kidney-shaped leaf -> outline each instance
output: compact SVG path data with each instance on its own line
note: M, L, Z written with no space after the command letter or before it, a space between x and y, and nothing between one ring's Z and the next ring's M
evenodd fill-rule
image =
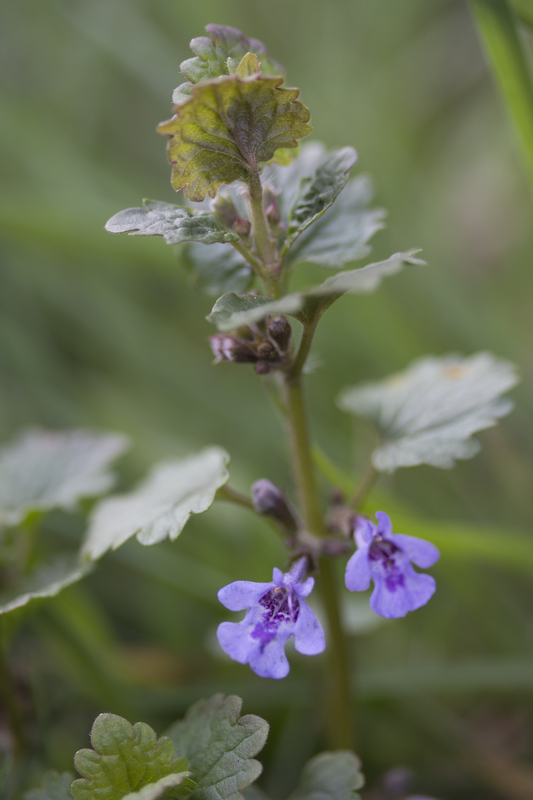
M30 601L45 598L54 597L67 587L81 579L92 569L92 563L81 563L77 555L71 555L59 554L46 563L38 565L24 579L19 585L9 590L0 593L0 614L4 614L27 605Z
M83 778L73 781L71 789L74 800L118 800L129 795L147 800L159 797L176 797L188 794L194 784L190 781L187 760L182 757L177 758L174 746L167 737L157 738L153 729L145 723L139 722L132 725L125 719L114 714L104 713L96 718L91 733L91 744L93 749L82 749L75 754L74 765ZM148 785L152 785L171 774L179 776L163 784L159 793L144 795L139 790Z
M292 293L278 300L271 300L263 296L226 294L218 299L207 319L214 324L222 331L231 331L241 326L257 324L271 315L286 314L300 319L304 319L315 313L318 308L324 309L344 293L365 294L372 292L378 287L384 277L395 274L406 265L425 265L423 261L414 257L415 250L396 254L385 261L370 264L363 268L341 272L327 279L321 284L307 291Z
M515 366L488 353L480 353L468 358L453 355L423 358L413 363L405 372L395 375L384 381L345 389L337 401L342 410L371 420L378 428L382 442L372 455L375 468L384 472L394 472L397 468L427 464L443 468L452 468L455 459L466 459L476 454L480 447L478 440L471 437L475 432L491 427L514 407L512 401L500 397L518 382Z
M322 752L309 761L302 771L298 787L291 796L289 800L360 800L360 795L355 791L364 785L364 779L360 769L360 761L356 755L350 751Z
M284 79L277 77L264 77L257 73L248 77L240 77L237 73L192 86L190 99L179 106L173 118L158 125L158 132L169 136L168 151L169 161L173 164L172 185L177 190L183 188L185 197L194 201L202 201L208 193L213 198L221 184L229 184L236 180L247 180L250 172L257 169L257 165L270 160L278 148L292 148L313 129L307 124L310 111L298 100L299 90L279 88Z
M162 236L167 244L175 245L185 242L201 242L205 244L223 243L235 241L239 239L238 235L223 228L215 216L211 212L180 207L166 202L144 199L142 207L129 208L122 211L113 216L105 225L105 229L112 233L119 233L128 232L132 235Z
M101 434L78 430L63 432L48 432L35 430L26 432L11 444L0 450L0 525L15 525L20 523L30 511L56 508L73 509L80 498L96 496L107 491L113 483L113 474L109 472L108 465L128 448L128 438L118 434Z
M212 503L216 492L228 479L227 464L230 458L222 448L211 447L189 457L162 463L153 468L148 478L134 491L128 494L109 498L99 503L93 510L85 543L82 550L84 555L94 560L99 558L110 549L116 549L136 533L139 542L145 545L151 545L162 541L166 538L175 539L180 533L190 516L207 510Z
M191 800L243 800L240 792L257 779L262 770L261 764L253 758L264 746L268 733L269 727L267 722L255 715L240 716L242 700L235 696L225 697L218 694L207 700L200 701L191 707L183 720L174 724L167 732L177 751L188 759L192 775L197 784L191 796Z

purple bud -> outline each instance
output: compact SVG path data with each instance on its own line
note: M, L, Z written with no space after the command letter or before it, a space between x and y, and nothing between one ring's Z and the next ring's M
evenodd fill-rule
M260 479L253 484L252 489L252 500L255 510L261 515L270 517L276 521L287 531L291 533L296 532L298 526L294 515L284 495L272 482L267 479Z
M211 206L213 210L220 218L226 227L231 230L234 224L239 217L237 210L232 200L227 194L219 193L216 198L212 203Z
M272 317L268 326L268 334L278 345L282 351L286 351L290 342L291 332L291 326L285 317L281 316Z
M276 205L273 201L266 209L265 214L266 212L266 217L270 225L274 227L278 225L281 221L281 217Z

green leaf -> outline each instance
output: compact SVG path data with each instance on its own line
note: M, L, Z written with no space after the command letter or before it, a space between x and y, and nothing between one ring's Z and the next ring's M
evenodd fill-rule
M288 253L287 264L294 265L304 262L312 262L329 269L338 269L349 263L365 257L371 250L368 242L375 233L385 227L384 220L386 213L383 209L367 208L373 197L372 180L368 176L362 175L349 181L332 207L327 210L316 223L299 237Z
M33 789L24 793L24 800L72 800L72 795L70 789L74 775L69 772L58 773L56 770L49 770L43 775L42 789Z
M360 800L360 795L355 791L364 785L364 778L360 771L360 761L356 755L350 751L339 750L332 752L323 752L311 759L303 769L297 789L291 796L289 800Z
M83 778L73 782L71 789L74 800L119 800L124 797L137 797L146 800L163 796L173 798L189 794L194 783L190 781L187 761L184 757L177 758L174 746L167 737L157 738L153 729L145 723L139 722L132 725L125 719L114 714L104 713L96 718L91 733L92 749L82 749L75 754L74 765ZM142 788L172 774L178 776L162 784L156 792L141 793Z
M0 451L0 525L16 525L22 522L30 511L47 510L58 507L69 510L74 509L79 498L96 496L107 491L113 483L114 477L108 470L109 464L128 448L128 440L120 434L100 434L79 430L63 432L50 432L30 430Z
M397 273L406 265L425 265L423 261L414 257L414 250L406 253L399 253L382 262L377 262L358 269L338 273L312 289L287 295L279 300L271 300L263 296L226 294L218 299L207 319L214 324L222 331L231 331L241 326L257 324L271 315L286 314L301 320L310 317L319 310L325 310L332 302L345 293L358 294L366 294L376 290L384 277Z
M182 797L189 795L195 783L187 777L190 773L184 772L165 776L155 783L149 784L138 791L127 794L122 800L158 800L158 798L163 798L163 800Z
M169 136L168 157L173 166L171 183L176 190L183 188L185 197L194 201L202 201L208 192L212 198L223 183L229 184L237 180L247 181L250 173L254 173L260 165L270 160L278 148L292 148L313 129L308 125L309 111L297 98L299 90L279 88L284 79L277 77L266 77L256 74L246 78L230 75L193 86L189 100L179 106L174 117L158 126L158 132Z
M216 25L207 25L206 29L211 37L197 37L192 40L190 46L196 56L183 62L180 66L182 74L188 79L189 83L178 86L173 95L173 102L178 105L190 96L189 88L202 81L210 80L235 72L242 59L249 53L253 54L257 57L263 75L284 75L284 70L282 66L270 58L268 51L265 45L257 39L249 38L239 30L230 26Z
M512 401L499 397L517 383L518 379L514 366L487 353L481 353L467 358L462 358L456 355L423 358L415 362L404 372L393 376L383 381L345 389L338 398L338 405L344 411L367 418L377 426L382 442L372 455L372 462L379 471L392 473L399 467L415 466L423 463L443 468L451 468L457 459L468 459L480 450L479 441L471 436L474 432L494 426L499 418L509 413L513 407Z
M240 792L257 779L262 770L261 764L253 758L265 744L269 727L267 722L254 715L239 716L243 700L235 696L225 697L218 693L207 700L202 700L191 707L183 720L172 725L167 734L179 752L189 760L191 771L197 784L191 796L191 800L243 800Z
M218 244L206 248L199 244L191 244L185 250L183 257L186 268L191 272L193 283L197 288L211 295L219 295L225 292L241 293L249 289L254 277L251 269L243 257L233 248Z
M7 591L0 592L0 615L11 612L28 604L31 600L54 597L65 588L80 580L91 571L92 567L91 563L82 563L77 555L69 555L61 554L54 557L47 563L38 565L18 586Z
M123 210L112 217L105 225L105 229L112 233L119 233L128 232L132 235L162 236L167 244L176 245L185 242L200 242L204 244L222 243L240 240L238 235L223 228L213 213L181 207L160 201L143 199L143 207L130 208Z
M296 239L300 235L322 215L333 203L348 181L348 172L357 160L357 155L354 149L349 146L332 153L317 169L313 176L307 177L301 180L298 193L289 215L287 237L284 247L288 249Z
M116 549L135 533L140 544L153 545L167 538L176 539L191 515L206 511L212 503L216 492L228 479L227 464L230 458L222 448L210 447L194 455L156 465L146 480L135 490L128 494L109 498L99 503L94 509L90 519L86 540L82 549L83 555L95 561L110 549Z

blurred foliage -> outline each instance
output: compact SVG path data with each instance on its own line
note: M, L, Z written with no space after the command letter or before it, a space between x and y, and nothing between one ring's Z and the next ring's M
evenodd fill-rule
M498 429L482 434L482 454L449 472L420 467L383 480L368 506L399 513L395 528L436 541L444 554L435 569L439 590L427 607L401 621L375 623L360 598L346 598L346 612L356 636L360 753L369 788L378 787L386 770L401 765L414 771L413 791L456 800L518 799L533 757L533 562L532 545L533 413L531 202L527 180L502 105L483 58L467 5L459 0L335 0L179 2L170 0L20 0L3 5L0 31L2 179L0 185L0 435L3 442L26 425L62 428L77 426L126 432L136 445L122 463L122 489L141 477L154 460L219 444L232 454L231 484L244 490L263 475L291 489L280 422L251 367L213 366L206 338L213 330L205 320L213 301L190 287L186 269L162 241L112 236L102 229L109 216L147 196L174 203L164 145L154 127L169 114L171 93L180 82L179 63L190 55L187 43L210 22L233 25L264 41L310 109L314 135L329 147L356 146L360 169L374 175L378 204L389 209L389 226L376 237L372 261L418 246L431 267L395 276L371 297L344 297L319 329L315 349L321 365L308 378L313 431L324 453L349 474L362 472L374 442L367 428L338 411L333 402L341 387L398 371L419 355L489 350L518 364L522 377L515 411ZM268 527L241 509L220 503L188 524L179 541L146 548L133 541L105 559L91 577L2 627L34 755L20 776L5 760L0 781L1 796L16 797L16 785L39 786L44 767L71 770L73 750L87 745L92 720L102 710L146 721L161 731L193 701L217 691L240 693L246 713L262 714L272 725L261 786L276 800L295 788L301 765L322 746L321 722L310 703L321 687L321 657L305 663L295 654L290 677L278 683L264 681L221 656L214 639L215 626L225 615L215 592L232 579L268 580L273 565L283 566L283 551ZM83 517L57 511L40 526L52 549L81 540ZM296 269L294 287L325 279L319 266ZM531 31L519 30L531 57ZM358 449L347 446L353 426ZM0 719L0 748L8 735Z

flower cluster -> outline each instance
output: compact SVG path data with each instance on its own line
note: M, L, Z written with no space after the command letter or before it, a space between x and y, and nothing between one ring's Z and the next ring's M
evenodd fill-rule
M305 576L308 566L308 557L302 556L285 574L275 567L272 582L264 583L237 581L221 589L218 594L219 601L231 611L248 611L240 623L224 622L219 625L217 635L222 649L232 658L242 664L248 663L254 672L263 677L282 678L289 673L289 664L283 648L292 635L296 650L306 655L317 655L325 649L324 631L306 600L314 586L314 578ZM426 604L435 591L435 579L429 575L414 571L412 563L424 569L431 567L439 559L439 551L434 545L417 537L393 533L390 518L384 512L376 512L377 525L362 517L356 517L354 536L358 548L347 563L345 582L349 591L365 591L374 581L374 589L370 598L370 605L374 612L386 618L400 618Z
M254 363L256 373L265 374L281 368L287 363L289 345L291 333L290 325L284 317L272 317L269 323L266 336L258 330L247 327L242 328L234 333L222 333L208 337L215 357L215 364L223 362L244 363Z

